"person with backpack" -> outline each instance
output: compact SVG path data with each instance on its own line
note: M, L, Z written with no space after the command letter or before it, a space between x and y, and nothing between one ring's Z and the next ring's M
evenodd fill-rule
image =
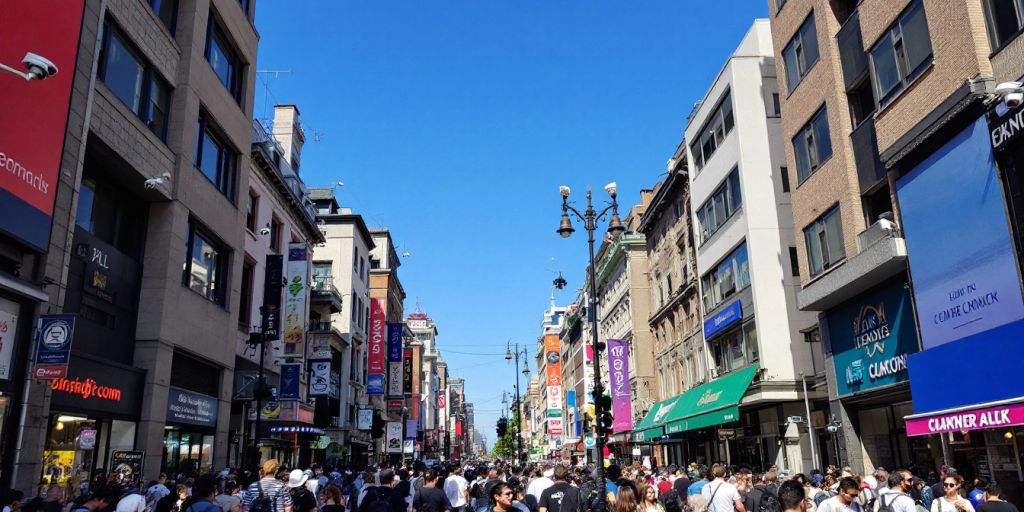
M289 474L287 486L291 497L294 512L316 512L318 508L315 496L305 485L309 479L309 475L300 469L294 469Z
M858 499L860 492L860 484L857 479L850 477L842 477L838 483L838 493L833 497L822 501L818 508L818 512L864 512Z
M781 512L781 505L778 499L777 488L773 485L775 478L775 473L769 473L762 475L758 475L758 479L751 488L748 494L745 506L748 512Z
M115 498L116 494L115 490L105 486L97 486L80 505L73 507L71 512L100 512L107 509Z
M469 502L468 483L462 475L463 469L461 465L455 467L445 481L444 486L444 490L448 498L452 505L453 512L465 512Z
M395 472L390 469L383 469L378 475L379 483L376 485L367 484L364 488L365 492L358 505L358 512L394 512L394 503L404 503L404 496L399 496L394 492L395 478Z
M262 463L261 472L261 478L250 485L243 500L243 504L248 512L292 512L292 500L285 483L276 478L280 463L275 459L268 459Z
M703 486L701 490L701 494L706 500L708 512L732 512L733 508L739 512L747 512L743 502L735 486L729 483L725 480L726 472L726 467L722 464L714 464L711 470L712 481Z
M424 483L423 487L416 493L413 504L414 510L418 512L449 512L453 509L447 496L443 490L437 488L438 478L437 472L432 469L427 469L423 474L422 478Z
M887 482L886 486L880 490L875 512L916 512L917 503L910 494L915 479L909 470L897 469L887 475Z

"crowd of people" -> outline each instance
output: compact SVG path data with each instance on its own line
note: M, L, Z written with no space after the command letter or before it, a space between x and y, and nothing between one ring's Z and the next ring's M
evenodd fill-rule
M51 485L41 495L26 501L23 493L12 489L2 493L4 512L605 512L1019 512L996 483L977 478L968 486L955 468L945 467L925 480L902 468L890 472L878 467L871 475L860 476L848 467L790 475L773 467L757 474L746 468L715 464L711 466L669 466L655 470L642 466L624 467L609 465L604 472L604 489L599 488L599 475L593 466L571 466L556 462L518 466L499 460L434 465L429 468L420 462L363 469L283 468L276 459L265 460L257 472L228 470L172 480L163 475L144 486L129 482L122 486L115 480L98 480L74 499L65 503L61 486Z

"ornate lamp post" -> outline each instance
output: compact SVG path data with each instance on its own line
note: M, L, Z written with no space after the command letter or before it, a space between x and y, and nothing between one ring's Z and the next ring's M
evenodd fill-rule
M513 352L509 346L505 355L506 361L515 360L516 375L515 390L515 399L517 419L516 435L517 445L517 463L521 464L523 460L522 445L522 406L519 383L519 358L523 357L523 365L522 374L527 377L530 372L528 363L526 347L523 347L521 351L517 343Z

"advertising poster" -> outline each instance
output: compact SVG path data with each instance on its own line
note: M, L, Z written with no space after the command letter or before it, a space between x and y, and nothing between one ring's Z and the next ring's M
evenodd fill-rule
M923 349L929 349L1024 318L1024 308L1000 181L997 174L986 120L981 118L896 182L912 275Z
M17 317L18 305L15 303L4 299L0 299L0 380L6 380L11 378L11 366L17 329Z
M36 380L48 380L59 379L67 377L68 367L76 319L74 315L41 315L39 319L38 340L33 374Z
M111 452L111 464L112 472L116 475L117 481L120 485L125 486L131 485L137 487L142 483L143 470L145 453L144 451L120 451L116 450Z
M399 421L391 421L386 423L386 436L385 453L401 453L402 449L402 423Z
M607 344L610 392L612 400L613 430L617 432L632 430L632 411L629 366L629 354L627 342L615 339L608 339Z
M373 409L359 409L357 412L357 430L367 431L372 429L373 417Z
M413 389L413 354L411 350L407 350L403 352L403 394L406 396L411 396Z
M556 335L546 335L544 338L544 345L546 365L546 372L547 386L561 386L561 370L560 347L559 337Z
M309 396L326 396L330 395L331 376L330 361L316 361L310 363L310 367Z
M308 292L307 280L308 268L308 251L305 243L291 243L289 247L288 254L285 311L284 344L284 353L290 355L304 355L304 350L306 311L306 299Z
M62 156L85 0L8 0L3 3L3 14L0 20L0 61L20 72L31 71L22 62L34 62L38 68L57 72L43 80L27 80L5 72L0 77L0 127L0 190L0 230L41 252L47 248Z
M279 399L283 401L300 399L300 391L302 364L298 363L286 363L280 365L280 380Z
M402 339L403 323L387 323L387 330L388 389L387 395L390 397L404 397L403 360L403 346Z
M368 381L367 395L383 395L386 370L385 338L386 334L385 306L383 300L374 298L370 300L370 316L367 377Z

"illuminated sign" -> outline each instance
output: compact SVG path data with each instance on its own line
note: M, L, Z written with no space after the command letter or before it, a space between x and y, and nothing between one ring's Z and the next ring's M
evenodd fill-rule
M78 378L70 379L62 377L51 381L50 387L52 391L65 393L76 395L85 400L96 399L120 402L122 393L121 389L114 387L99 385L95 380L90 378L83 380Z

